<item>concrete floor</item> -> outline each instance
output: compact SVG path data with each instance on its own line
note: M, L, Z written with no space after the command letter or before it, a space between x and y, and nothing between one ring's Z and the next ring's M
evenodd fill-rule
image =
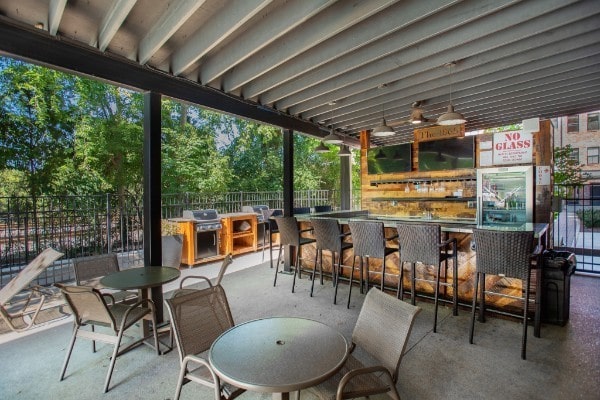
M398 387L401 397L406 400L453 399L600 399L600 279L575 275L572 280L571 319L565 327L543 324L541 338L533 338L533 329L529 330L527 361L520 360L521 324L510 320L491 318L484 324L476 323L475 344L468 344L469 309L461 309L459 317L452 317L450 308L441 306L437 333L432 332L433 305L422 301L417 304L424 309L418 316L400 368ZM0 376L0 399L172 399L179 369L177 351L158 357L149 347L142 346L122 356L117 360L109 392L103 395L102 388L109 360L110 348L104 345L94 354L88 341L77 342L64 381L59 382L58 377L70 336L72 325L67 319L44 327L32 329L28 335L18 335L0 342L0 358L2 365ZM357 290L353 290L351 310L346 308L347 285L340 285L338 306L331 303L333 290L329 282L315 286L315 297L309 298L309 279L298 280L296 293L291 293L291 276L280 274L277 287L272 286L273 272L268 263L246 268L261 258L237 257L223 282L237 323L265 316L299 316L322 321L339 330L349 339L364 297ZM191 383L183 387L182 399L212 399L213 391ZM216 275L217 265L184 270L184 275L199 274ZM246 392L240 399L269 399L270 395ZM302 391L302 399L311 398L310 391Z

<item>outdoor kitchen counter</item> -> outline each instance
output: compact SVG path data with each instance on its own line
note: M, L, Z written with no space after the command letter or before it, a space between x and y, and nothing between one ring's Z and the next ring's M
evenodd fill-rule
M398 223L404 222L433 223L440 224L443 236L457 239L458 259L458 294L460 303L470 305L473 297L473 282L475 271L476 254L472 245L472 232L477 226L474 220L451 219L428 219L417 217L406 217L379 215L370 214L366 211L337 212L296 215L297 219L303 227L308 227L312 218L336 218L342 226L345 232L350 230L346 224L350 221L382 221L386 231L386 238L395 234ZM490 288L495 285L502 293L520 296L521 288L521 280L486 276L486 288ZM528 223L518 227L510 226L495 227L485 226L486 229L494 229L512 231L520 230L533 231L540 244L546 245L548 224ZM395 290L398 284L399 259L398 252L387 257L385 284L388 288ZM519 302L508 298L494 296L485 304L506 311L514 311L521 307ZM314 245L302 246L304 267L312 269L314 265L316 249ZM416 288L419 295L433 296L435 286L427 282L417 281ZM417 263L416 273L419 278L433 279L434 269ZM404 278L403 285L406 290L410 291L410 267L407 263L404 267ZM382 263L380 259L371 259L369 263L369 271L374 272L380 272ZM325 271L331 272L331 257L328 251L323 258L323 267ZM452 287L440 287L440 294L449 300L452 296ZM352 251L345 251L343 263L347 265L352 265L353 255ZM372 273L369 280L374 283L380 281L380 275ZM535 291L536 271L532 277L532 291ZM386 244L391 247L396 247L398 243L394 239ZM452 268L448 268L448 280L452 279ZM351 235L346 240L351 242ZM346 276L350 271L344 271Z

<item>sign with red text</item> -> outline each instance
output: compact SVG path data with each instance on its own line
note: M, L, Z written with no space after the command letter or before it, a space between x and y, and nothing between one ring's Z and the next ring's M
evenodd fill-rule
M493 163L496 165L521 164L532 163L533 143L533 135L531 132L515 131L510 132L503 132L495 133L493 139Z

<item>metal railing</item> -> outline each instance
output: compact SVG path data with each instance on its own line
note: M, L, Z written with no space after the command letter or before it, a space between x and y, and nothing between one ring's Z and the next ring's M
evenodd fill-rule
M554 222L553 243L555 249L573 252L577 259L577 271L594 274L600 274L600 185L590 185L581 186L555 185L555 197L559 199L554 215Z
M143 265L143 206L141 197L128 195L120 197L112 194L91 196L43 196L35 198L27 197L0 197L0 288L5 285L29 262L48 246L66 254L37 279L37 284L44 285L73 280L75 276L70 259L84 256L111 252L118 253L122 268ZM272 208L283 208L283 192L232 192L223 194L207 195L187 193L162 195L162 218L180 217L185 209L215 208L221 213L237 212L245 205L265 204ZM339 209L340 193L336 190L309 190L295 192L295 206L311 206L329 204L335 209ZM353 208L360 209L360 192L353 193Z

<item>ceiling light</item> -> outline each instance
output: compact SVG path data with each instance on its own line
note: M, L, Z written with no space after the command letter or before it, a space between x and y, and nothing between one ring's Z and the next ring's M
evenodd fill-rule
M466 120L462 114L455 112L454 107L452 103L452 68L456 67L456 62L449 62L444 65L445 67L450 69L450 98L448 107L447 112L439 116L437 120L437 125L455 125L462 124L466 122Z
M413 124L420 124L424 122L426 122L424 117L421 115L417 116L419 117L414 117L409 121Z
M323 141L320 142L320 143L314 150L315 153L324 153L329 151L329 148L326 146L325 145Z
M377 137L382 137L394 135L394 130L386 124L386 122L385 118L382 118L382 120L381 124L376 127L372 130L371 135Z
M343 143L343 141L340 136L336 134L332 127L330 134L323 138L323 143L328 144L339 144Z
M340 151L338 152L338 156L343 157L347 157L352 155L347 145L342 145Z
M331 107L331 129L330 134L323 138L323 142L327 144L339 144L343 143L343 141L341 137L335 133L334 129L333 116L333 107L336 103L336 101L332 101L328 103Z
M455 125L462 124L466 122L466 120L462 114L454 111L454 108L451 102L448 106L447 112L439 116L437 120L437 125Z

